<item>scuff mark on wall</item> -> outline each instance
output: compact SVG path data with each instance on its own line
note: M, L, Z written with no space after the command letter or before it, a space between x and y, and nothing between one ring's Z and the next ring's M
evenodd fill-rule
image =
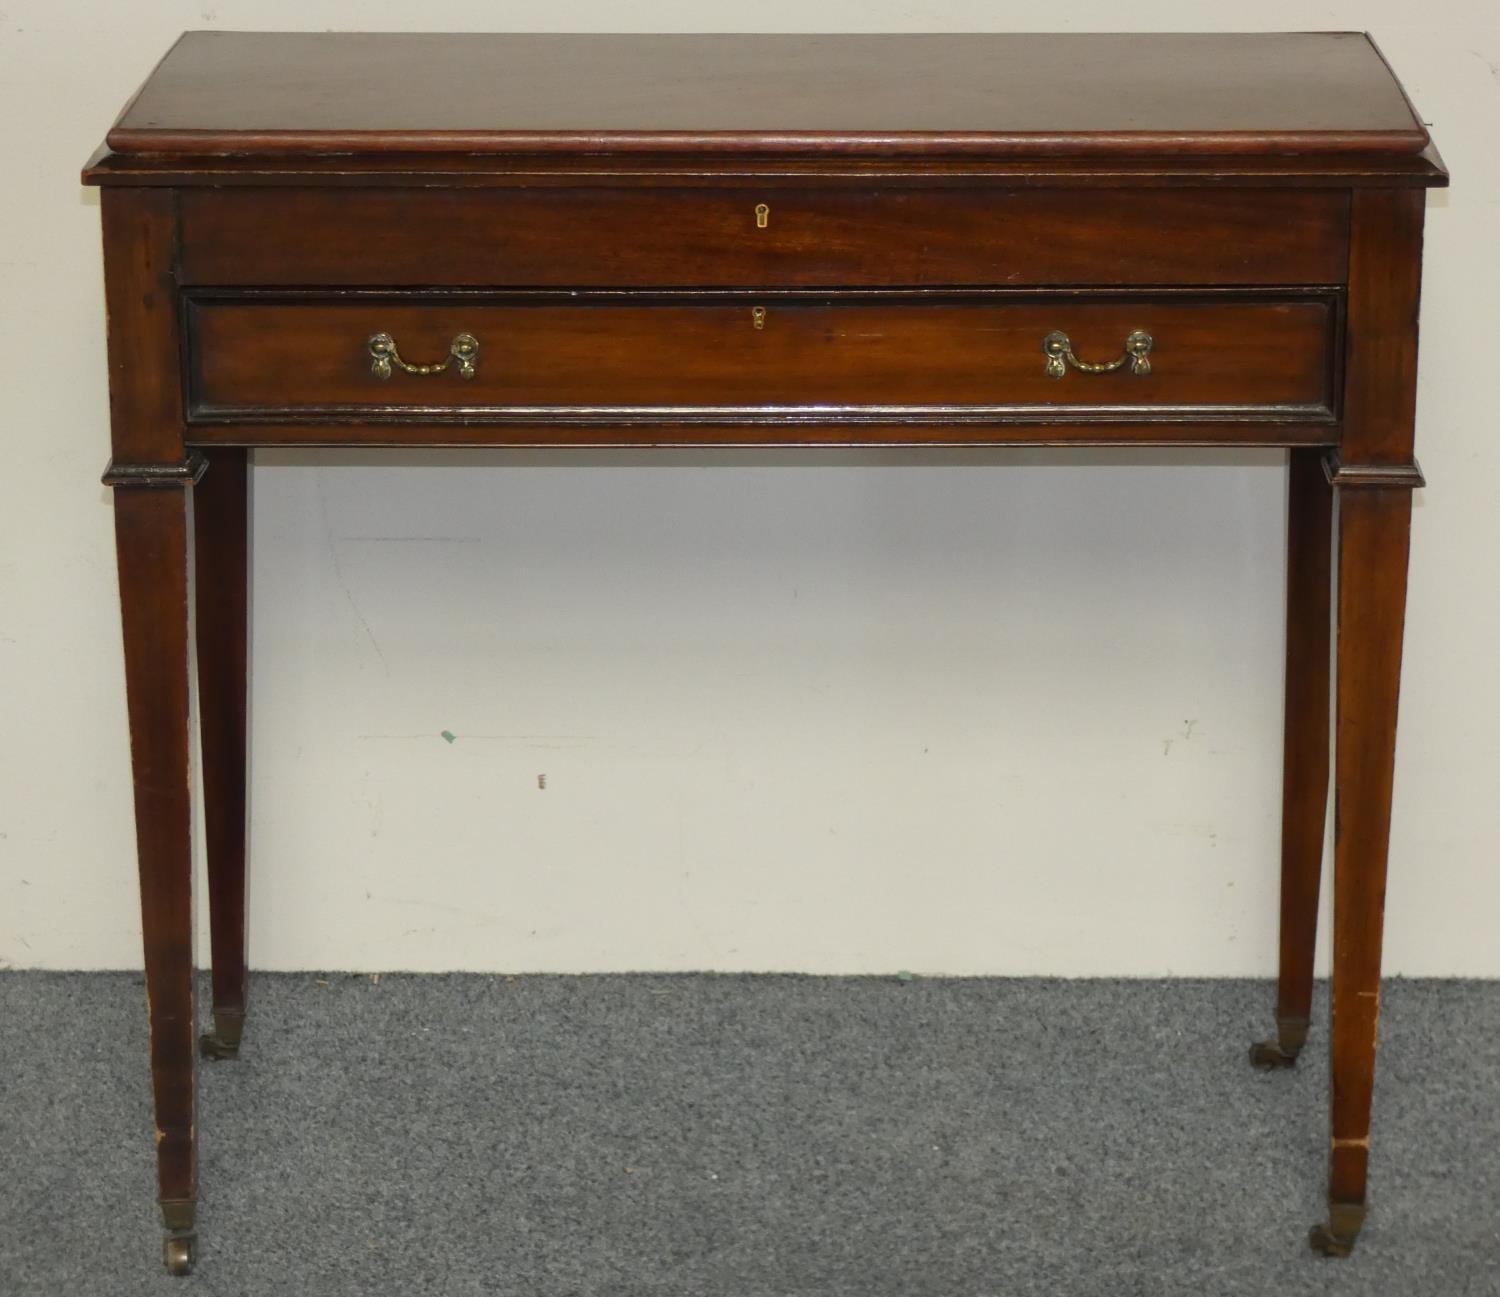
M327 546L336 579L352 612L359 623L381 663L382 668L387 676L391 675L388 663L370 625L360 609L351 591L340 560L328 513L323 474L317 476L316 495Z

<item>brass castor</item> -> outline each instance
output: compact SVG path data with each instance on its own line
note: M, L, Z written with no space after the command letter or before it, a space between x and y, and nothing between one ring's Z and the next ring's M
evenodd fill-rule
M1331 1257L1346 1257L1351 1254L1354 1246L1355 1238L1336 1235L1324 1224L1319 1224L1312 1227L1309 1233L1309 1244L1313 1250L1324 1256Z
M1324 1256L1333 1257L1346 1257L1351 1254L1365 1217L1364 1204L1330 1203L1328 1223L1315 1225L1309 1232L1309 1243L1313 1250Z
M216 1032L201 1034L199 1043L200 1053L205 1060L231 1060L238 1058L239 1048L238 1041L230 1043Z
M214 1017L214 1029L200 1037L199 1047L202 1057L208 1060L227 1060L237 1058L243 1029L244 1019L243 1013L233 1013L215 1012Z
M1293 1067L1307 1039L1309 1024L1305 1020L1279 1019L1277 1023L1277 1035L1275 1039L1257 1042L1251 1046L1249 1055L1251 1064L1259 1070L1277 1070Z
M1286 1050L1278 1040L1266 1040L1253 1043L1249 1052L1250 1064L1258 1070L1267 1071L1286 1069L1294 1066L1300 1050Z
M165 1268L171 1276L185 1276L191 1273L195 1261L196 1237L193 1233L167 1237L165 1241L164 1250Z

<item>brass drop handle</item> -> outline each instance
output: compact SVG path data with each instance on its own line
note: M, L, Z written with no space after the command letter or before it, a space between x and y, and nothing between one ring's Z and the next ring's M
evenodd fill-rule
M1070 366L1085 374L1100 374L1113 372L1129 364L1131 374L1145 376L1153 372L1149 356L1155 342L1150 334L1139 329L1130 333L1125 341L1125 353L1118 359L1111 362L1093 363L1082 361L1074 354L1069 336L1065 332L1055 331L1047 335L1043 342L1043 349L1047 357L1046 372L1050 378L1062 379Z
M434 375L445 370L455 363L460 377L467 380L475 377L479 343L473 335L466 333L457 334L450 343L448 356L438 363L422 365L407 362L400 355L393 337L383 331L369 337L367 344L373 374L377 379L387 380L392 376L393 366L406 373L418 376Z

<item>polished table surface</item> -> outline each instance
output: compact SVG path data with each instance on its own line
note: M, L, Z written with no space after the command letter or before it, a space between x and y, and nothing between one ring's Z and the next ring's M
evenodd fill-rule
M185 34L131 101L84 173L103 193L114 491L162 1205L169 1271L192 1269L197 1196L196 1059L238 1056L246 1013L245 855L250 454L256 446L1193 445L1288 449L1287 666L1277 1034L1250 1051L1257 1067L1291 1067L1309 1034L1319 885L1331 771L1335 802L1332 1088L1328 1213L1310 1241L1331 1256L1350 1251L1365 1214L1385 883L1411 502L1424 190L1448 181L1425 129L1378 51L1362 34L757 36L561 36L221 33ZM193 988L190 717L196 663L212 948L213 1028L198 1041Z
M1392 153L1421 151L1428 135L1371 43L1359 34L1155 35L580 35L245 33L186 33L106 138L111 149L130 153L315 153L346 149L496 152L748 148L930 153L934 145L979 155L1072 151L1159 154L1332 150Z

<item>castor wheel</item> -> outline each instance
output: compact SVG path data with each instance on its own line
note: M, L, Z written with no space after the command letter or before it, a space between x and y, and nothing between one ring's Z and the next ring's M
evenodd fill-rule
M1315 1252L1328 1257L1347 1257L1353 1252L1355 1237L1336 1234L1325 1224L1319 1224L1312 1227L1309 1233L1309 1244Z
M1249 1056L1251 1064L1259 1070L1278 1070L1293 1067L1308 1037L1309 1023L1304 1019L1277 1017L1277 1033L1274 1039L1257 1042L1250 1047Z
M1366 1210L1364 1204L1330 1202L1329 1207L1329 1219L1327 1223L1315 1225L1309 1232L1309 1243L1313 1250L1326 1257L1347 1257L1352 1253L1356 1239L1363 1225Z
M229 1060L237 1058L242 1037L244 1024L244 1012L215 1009L213 1016L213 1030L200 1036L199 1045L201 1056L207 1060Z
M164 1256L166 1269L169 1274L175 1276L185 1276L191 1273L195 1260L196 1236L192 1234L169 1236L164 1243Z
M1286 1069L1294 1066L1300 1051L1284 1049L1278 1040L1266 1040L1254 1043L1250 1048L1249 1057L1252 1066L1258 1070L1267 1071Z
M200 1035L199 1046L201 1056L206 1060L230 1060L237 1059L239 1050L238 1040L231 1042L226 1040L216 1032Z

